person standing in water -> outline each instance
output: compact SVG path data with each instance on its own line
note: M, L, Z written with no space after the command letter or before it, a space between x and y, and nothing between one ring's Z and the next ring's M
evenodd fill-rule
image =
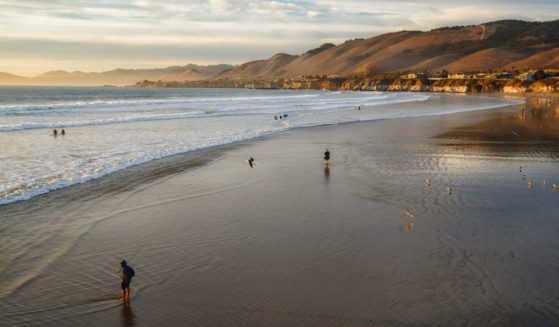
M121 268L119 272L121 278L122 300L126 302L129 301L130 295L130 284L131 280L135 273L132 267L129 266L125 260L122 260L121 264L120 262Z
M324 154L324 158L326 166L329 162L330 158L330 153L328 149L329 148L326 148Z

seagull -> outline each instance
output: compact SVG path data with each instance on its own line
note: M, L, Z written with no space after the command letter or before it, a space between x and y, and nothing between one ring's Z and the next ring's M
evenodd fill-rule
M425 178L424 184L426 185L424 186L430 186L431 184L429 178Z
M447 189L449 195L453 194L452 193L452 189L453 188L449 187Z
M402 213L405 215L411 218L415 218L412 212L411 211L406 209L406 211Z
M528 180L528 187L531 188L532 188L533 184L534 183L530 180Z

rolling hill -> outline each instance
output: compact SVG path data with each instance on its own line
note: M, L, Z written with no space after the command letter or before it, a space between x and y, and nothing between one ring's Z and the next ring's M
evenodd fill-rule
M370 38L349 40L342 44L335 46L327 44L298 56L278 54L269 59L250 62L238 66L217 76L223 79L263 79L286 78L305 75L324 74L356 74L368 72L399 72L438 71L447 70L451 72L488 71L504 69L524 69L554 67L559 67L559 20L548 22L527 22L515 20L505 20L470 26L443 27L426 32L416 31L403 31L381 35Z
M73 86L89 86L112 85L121 86L132 85L138 81L143 80L180 81L205 80L210 79L227 69L231 69L233 66L221 64L221 65L202 66L191 64L184 66L174 66L165 68L153 69L117 69L100 73L94 72L69 72L61 70L51 71L32 78L28 78L5 73L0 73L0 85L50 85Z

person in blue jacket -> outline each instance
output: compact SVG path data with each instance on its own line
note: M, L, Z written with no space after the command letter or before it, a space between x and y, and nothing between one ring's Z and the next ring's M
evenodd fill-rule
M123 301L129 301L130 295L130 283L135 273L133 268L129 266L125 260L122 260L121 264L120 262L121 268L119 272L120 272L121 281L122 297Z

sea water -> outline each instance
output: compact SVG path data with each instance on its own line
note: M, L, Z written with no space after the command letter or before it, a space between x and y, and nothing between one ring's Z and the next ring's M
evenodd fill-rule
M499 107L513 103L505 99L476 97L475 101L464 101L465 97L420 93L365 92L226 89L212 89L41 87L0 87L0 205L27 199L59 188L94 179L131 166L168 156L249 139L293 128L360 121L442 114ZM421 102L434 97L446 97L438 106L385 106L400 103ZM53 136L54 128L58 130L58 137ZM67 135L59 135L62 128Z

